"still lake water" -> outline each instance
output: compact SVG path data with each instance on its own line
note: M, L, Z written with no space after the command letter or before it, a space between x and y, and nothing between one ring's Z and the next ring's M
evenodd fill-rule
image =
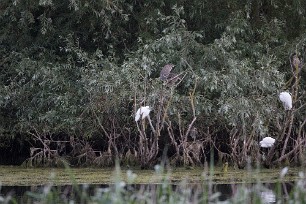
M281 169L267 169L239 170L229 168L228 172L224 173L221 169L215 168L213 172L202 168L189 169L181 168L167 170L167 173L158 173L154 170L142 170L138 169L132 170L135 176L133 183L133 189L149 188L152 189L157 188L165 177L172 184L172 188L177 188L182 181L188 182L189 188L200 188L198 186L210 184L210 189L211 193L220 192L219 200L226 200L234 196L242 185L246 188L253 188L256 184L260 183L262 187L259 192L261 197L269 203L276 203L276 182L279 181ZM69 169L59 168L25 168L13 166L0 166L1 196L12 195L21 199L28 192L41 192L45 185L51 184L60 192L69 194L73 190L72 183L82 188L86 187L89 195L93 195L96 188L106 188L113 185L114 181L118 178L123 181L128 182L131 170L127 169L122 169L118 172L113 168L73 168ZM289 194L293 187L294 183L298 178L298 173L304 169L293 168L289 168L287 174L281 181L281 193L285 196Z
M1 186L1 196L11 195L17 199L18 203L26 203L28 199L27 194L28 192L37 193L41 193L45 187L42 186ZM242 184L212 184L212 193L216 193L219 192L219 200L224 201L229 199L233 197L237 193L237 189L239 189ZM268 183L263 183L262 186L263 187L259 195L266 203L277 203L275 188L276 190L276 184ZM60 192L66 196L68 196L75 192L72 185L65 185L61 186L54 186L57 192ZM86 187L89 196L94 196L96 189L104 189L109 187L110 185L103 184L97 185L99 184L92 184L87 186ZM281 191L283 196L287 198L293 187L294 183L291 182L281 183ZM133 189L137 189L146 188L150 185L150 189L157 189L157 186L162 184L137 184L133 185ZM252 188L257 184L248 184L244 186L247 186L248 188ZM80 189L84 186L80 185L78 186ZM176 188L177 186L173 184L173 188Z

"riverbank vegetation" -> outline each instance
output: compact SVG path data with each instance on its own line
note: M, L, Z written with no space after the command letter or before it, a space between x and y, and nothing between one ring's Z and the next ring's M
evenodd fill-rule
M67 168L60 171L57 168L51 173L45 169L35 168L35 170L46 174L41 180L41 174L33 173L33 169L29 169L19 168L20 171L28 171L31 175L27 174L23 177L31 178L30 183L18 183L31 188L26 188L19 186L19 191L16 186L10 191L7 185L16 185L16 179L9 180L12 175L19 170L15 167L11 167L13 171L6 173L8 177L1 178L2 184L0 200L1 203L103 203L178 203L275 203L297 203L305 201L305 176L303 172L293 168L286 167L280 170L264 169L264 171L259 169L239 170L234 170L252 176L240 183L235 181L237 177L231 172L225 173L220 171L212 166L210 168L187 171L185 170L164 169L162 165L156 165L154 170L129 170L120 169L118 165L109 172L108 168L103 170L78 168L73 169ZM89 185L87 182L91 182L92 174L96 175L98 180L104 180L102 185L94 182ZM227 179L226 184L216 184L216 178ZM10 167L5 167L0 170L2 175ZM179 176L179 180L173 179L179 174L185 174ZM18 176L24 173L19 172ZM145 185L143 182L145 177ZM274 183L266 183L272 181ZM197 176L193 175L196 172Z
M3 156L2 162L35 166L63 166L67 163L73 166L114 166L114 160L118 157L122 165L152 167L164 158L173 166L203 166L212 160L219 164L228 162L230 166L244 168L249 164L270 167L282 164L305 165L306 119L306 98L305 91L306 69L304 65L306 36L305 1L293 0L289 2L260 0L252 1L225 0L209 1L152 1L148 0L138 1L124 0L106 1L44 0L36 1L32 0L20 1L3 0L0 6L0 133L0 150ZM159 72L165 64L174 64L173 72L181 75L177 84L164 84L159 78ZM139 106L151 106L150 120L134 122L134 115ZM277 95L284 90L292 94L293 110L285 111ZM259 141L266 135L277 139L272 148L260 149ZM293 63L294 55L299 58L299 64Z
M196 185L196 184L212 182L214 184L234 184L251 183L253 184L258 182L263 183L269 183L273 184L279 180L279 176L282 169L281 168L273 169L260 168L254 169L234 169L234 167L229 167L228 172L224 172L222 168L216 167L206 168L196 167L198 168L188 169L183 167L177 168L168 167L160 174L156 174L156 172L160 166L156 165L153 169L127 168L122 167L120 170L120 175L114 175L114 167L106 168L85 167L69 168L46 168L42 167L28 168L12 166L0 166L0 180L2 186L35 186L39 187L49 184L51 181L54 186L62 186L76 184L76 185L87 184L91 186L104 185L112 185L116 180L116 176L119 176L123 182L128 183L129 179L133 178L133 184L138 185L142 184L146 185L153 184L161 184L166 176L170 184L177 185L184 180L188 181L188 183ZM299 172L303 172L303 168L290 167L285 177L280 180L283 182L293 182L299 180Z

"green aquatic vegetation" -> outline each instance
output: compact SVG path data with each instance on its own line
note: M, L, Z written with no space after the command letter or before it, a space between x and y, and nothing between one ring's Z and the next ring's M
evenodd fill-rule
M129 180L127 172L133 172L133 174L137 175L133 182L135 184L154 184L161 183L166 176L171 184L176 184L184 180L188 181L188 183L199 183L203 181L211 181L215 183L245 183L266 182L276 182L279 178L280 169L258 169L244 170L229 168L225 174L220 167L216 167L213 172L200 168L189 169L183 168L171 168L161 174L156 174L154 169L145 170L139 169L124 169L120 170L120 178L127 183ZM48 183L51 181L56 185L72 184L72 179L77 184L112 184L117 175L114 172L114 168L71 168L67 169L63 168L24 168L13 166L0 166L0 180L2 184L8 186L43 185ZM298 168L290 168L285 178L285 181L295 181L298 177L298 173L302 170Z
M161 166L157 165L153 170L139 170L121 169L118 165L113 169L70 168L60 169L31 169L17 168L2 166L0 171L2 184L8 185L8 179L16 180L28 177L28 183L32 177L33 185L43 184L40 191L35 191L28 192L22 199L22 201L41 203L220 203L220 193L212 189L217 180L220 182L238 182L234 177L241 178L242 184L233 191L231 197L223 202L230 203L266 203L267 199L281 201L290 201L296 203L295 201L305 200L305 177L300 169L262 169L243 171L229 168L228 173L224 173L221 168L212 168L208 171L199 168L191 169L179 168L181 169L165 169ZM292 193L287 193L285 198L280 189L282 182L289 181L297 181ZM63 184L71 184L71 189L69 194L62 192L56 186ZM275 193L271 190L265 188L262 182L272 182L276 182L276 186ZM89 184L100 183L109 183L110 185L103 187L96 187L92 193L89 188ZM16 198L2 196L1 199L17 203ZM6 174L8 175L7 181L3 180ZM146 185L134 186L141 183ZM12 185L18 183L9 183ZM253 184L247 182L253 182Z

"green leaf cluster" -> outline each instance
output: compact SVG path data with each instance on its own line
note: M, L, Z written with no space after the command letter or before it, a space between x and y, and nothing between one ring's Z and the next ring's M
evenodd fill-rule
M195 114L198 118L196 124L202 139L209 128L218 132L226 130L228 134L232 128L238 129L241 136L246 136L255 131L258 137L281 134L276 125L280 120L284 121L286 116L277 95L283 90L293 91L292 75L290 57L293 53L297 53L301 60L305 59L306 27L305 2L300 0L285 2L280 0L232 1L219 0L215 1L148 1L116 0L112 1L46 0L35 1L31 0L20 1L3 0L0 7L0 136L9 131L11 135L36 131L43 135L63 133L85 138L99 135L104 139L108 133L115 132L123 142L125 134L132 135L131 143L138 137L133 116L142 101L153 108L159 107L161 91L172 96L168 115L173 122L174 128L180 131L178 116L182 116L183 124L187 126L194 115L189 100L190 94L195 86ZM306 112L305 106L305 83L306 69L303 65L300 72L299 88L294 102L295 114L292 134L298 134ZM164 64L175 64L174 73L183 73L182 82L174 89L166 88L159 79L159 73ZM300 130L305 134L305 129Z

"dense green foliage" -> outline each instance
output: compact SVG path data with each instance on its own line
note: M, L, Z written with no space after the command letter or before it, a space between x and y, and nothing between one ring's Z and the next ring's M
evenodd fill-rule
M300 146L305 145L306 124L305 66L301 66L297 76L292 73L292 54L297 53L301 61L305 58L306 28L305 1L293 0L289 2L260 0L252 1L226 0L208 1L152 1L148 0L138 1L123 0L107 1L46 0L34 1L3 0L0 6L0 135L1 139L21 135L24 140L34 140L28 165L53 165L64 159L70 163L81 165L112 165L116 156L128 163L149 166L155 163L166 147L172 164L203 164L212 152L220 162L228 161L243 168L249 160L256 162L260 161L262 151L257 144L263 136L274 136L277 141L275 146L266 152L267 157L264 163L269 166L278 162L294 160L298 165L304 161L305 150ZM174 72L181 73L181 81L177 86L167 87L159 79L159 73L164 64L175 64ZM133 117L136 110L143 104L151 106L154 110L151 114L151 127L147 122L136 124ZM284 111L277 95L283 90L291 91L295 108L291 111Z

